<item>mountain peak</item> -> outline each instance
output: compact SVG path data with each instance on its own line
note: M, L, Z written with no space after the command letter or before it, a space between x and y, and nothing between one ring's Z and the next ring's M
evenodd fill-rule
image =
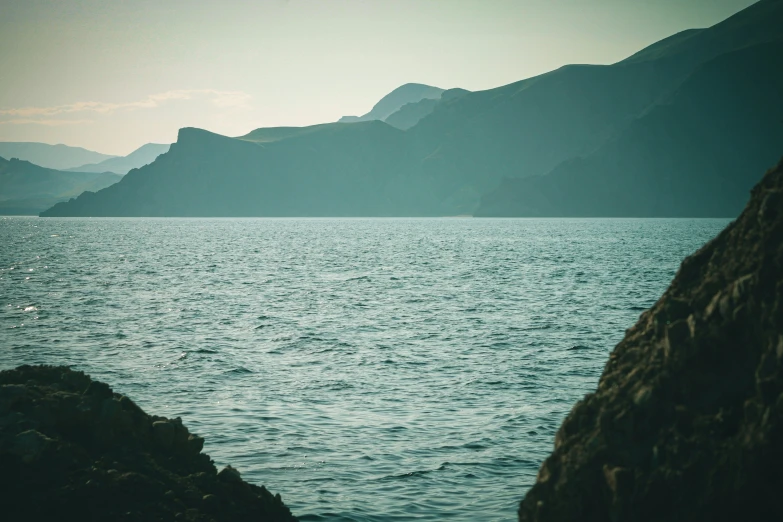
M404 106L411 103L416 103L424 99L439 99L444 90L440 88L418 83L407 83L398 87L386 95L374 105L371 111L362 116L345 116L338 121L342 123L350 123L362 121L377 120L384 120Z

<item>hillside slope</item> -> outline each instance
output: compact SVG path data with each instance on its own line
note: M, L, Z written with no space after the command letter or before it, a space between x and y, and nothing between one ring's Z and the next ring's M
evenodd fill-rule
M656 43L626 60L610 66L570 65L540 76L491 90L469 93L448 104L439 104L432 113L409 131L417 136L421 156L427 158L428 170L438 175L463 177L466 181L486 177L496 184L503 177L515 178L546 174L564 161L589 154L623 132L630 124L672 93L701 65L719 56L751 45L778 39L783 31L783 3L779 0L764 0L709 29L686 32ZM711 122L704 121L705 129Z
M783 150L783 43L783 38L776 41L754 45L718 57L698 68L674 94L632 123L621 135L582 158L569 159L546 175L521 179L508 179L495 191L484 196L477 214L484 216L590 216L644 217L655 216L734 217L741 211L748 193L758 179L758 172L778 158Z

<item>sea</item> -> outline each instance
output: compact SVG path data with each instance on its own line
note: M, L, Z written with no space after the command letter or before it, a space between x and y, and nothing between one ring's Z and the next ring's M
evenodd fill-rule
M574 403L595 388L609 353L643 312L663 294L682 260L714 237L730 222L726 219L119 219L0 217L0 370L27 364L69 365L111 385L116 392L129 396L148 413L181 418L189 430L206 438L205 450L219 467L232 464L246 480L278 493L301 521L358 522L435 521L512 521L544 458L552 451L554 434Z

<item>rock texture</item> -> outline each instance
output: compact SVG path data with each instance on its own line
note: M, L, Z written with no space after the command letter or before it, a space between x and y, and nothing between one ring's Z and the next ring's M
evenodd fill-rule
M147 415L127 397L112 392L107 384L91 380L86 374L63 367L23 366L13 370L0 372L0 498L0 517L4 520L106 520L142 521L165 520L201 521L296 521L279 496L243 481L237 471L229 466L218 473L208 455L201 453L204 439L189 433L180 420Z
M555 450L540 469L537 481L520 505L519 520L540 522L588 520L626 521L779 520L783 515L783 344L783 162L762 178L741 216L709 244L684 261L671 286L654 307L644 313L611 355L596 391L577 403L555 436Z

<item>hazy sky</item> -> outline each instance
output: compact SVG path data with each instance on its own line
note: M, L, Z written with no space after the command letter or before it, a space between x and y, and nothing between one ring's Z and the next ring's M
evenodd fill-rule
M613 63L664 37L687 28L710 26L755 2L743 0L0 0L0 141L36 141L80 146L106 153L125 154L147 142L172 143L180 127L195 126L235 137L262 126L301 125L333 121L344 115L366 113L381 96L407 81L478 90L511 83L570 63Z

